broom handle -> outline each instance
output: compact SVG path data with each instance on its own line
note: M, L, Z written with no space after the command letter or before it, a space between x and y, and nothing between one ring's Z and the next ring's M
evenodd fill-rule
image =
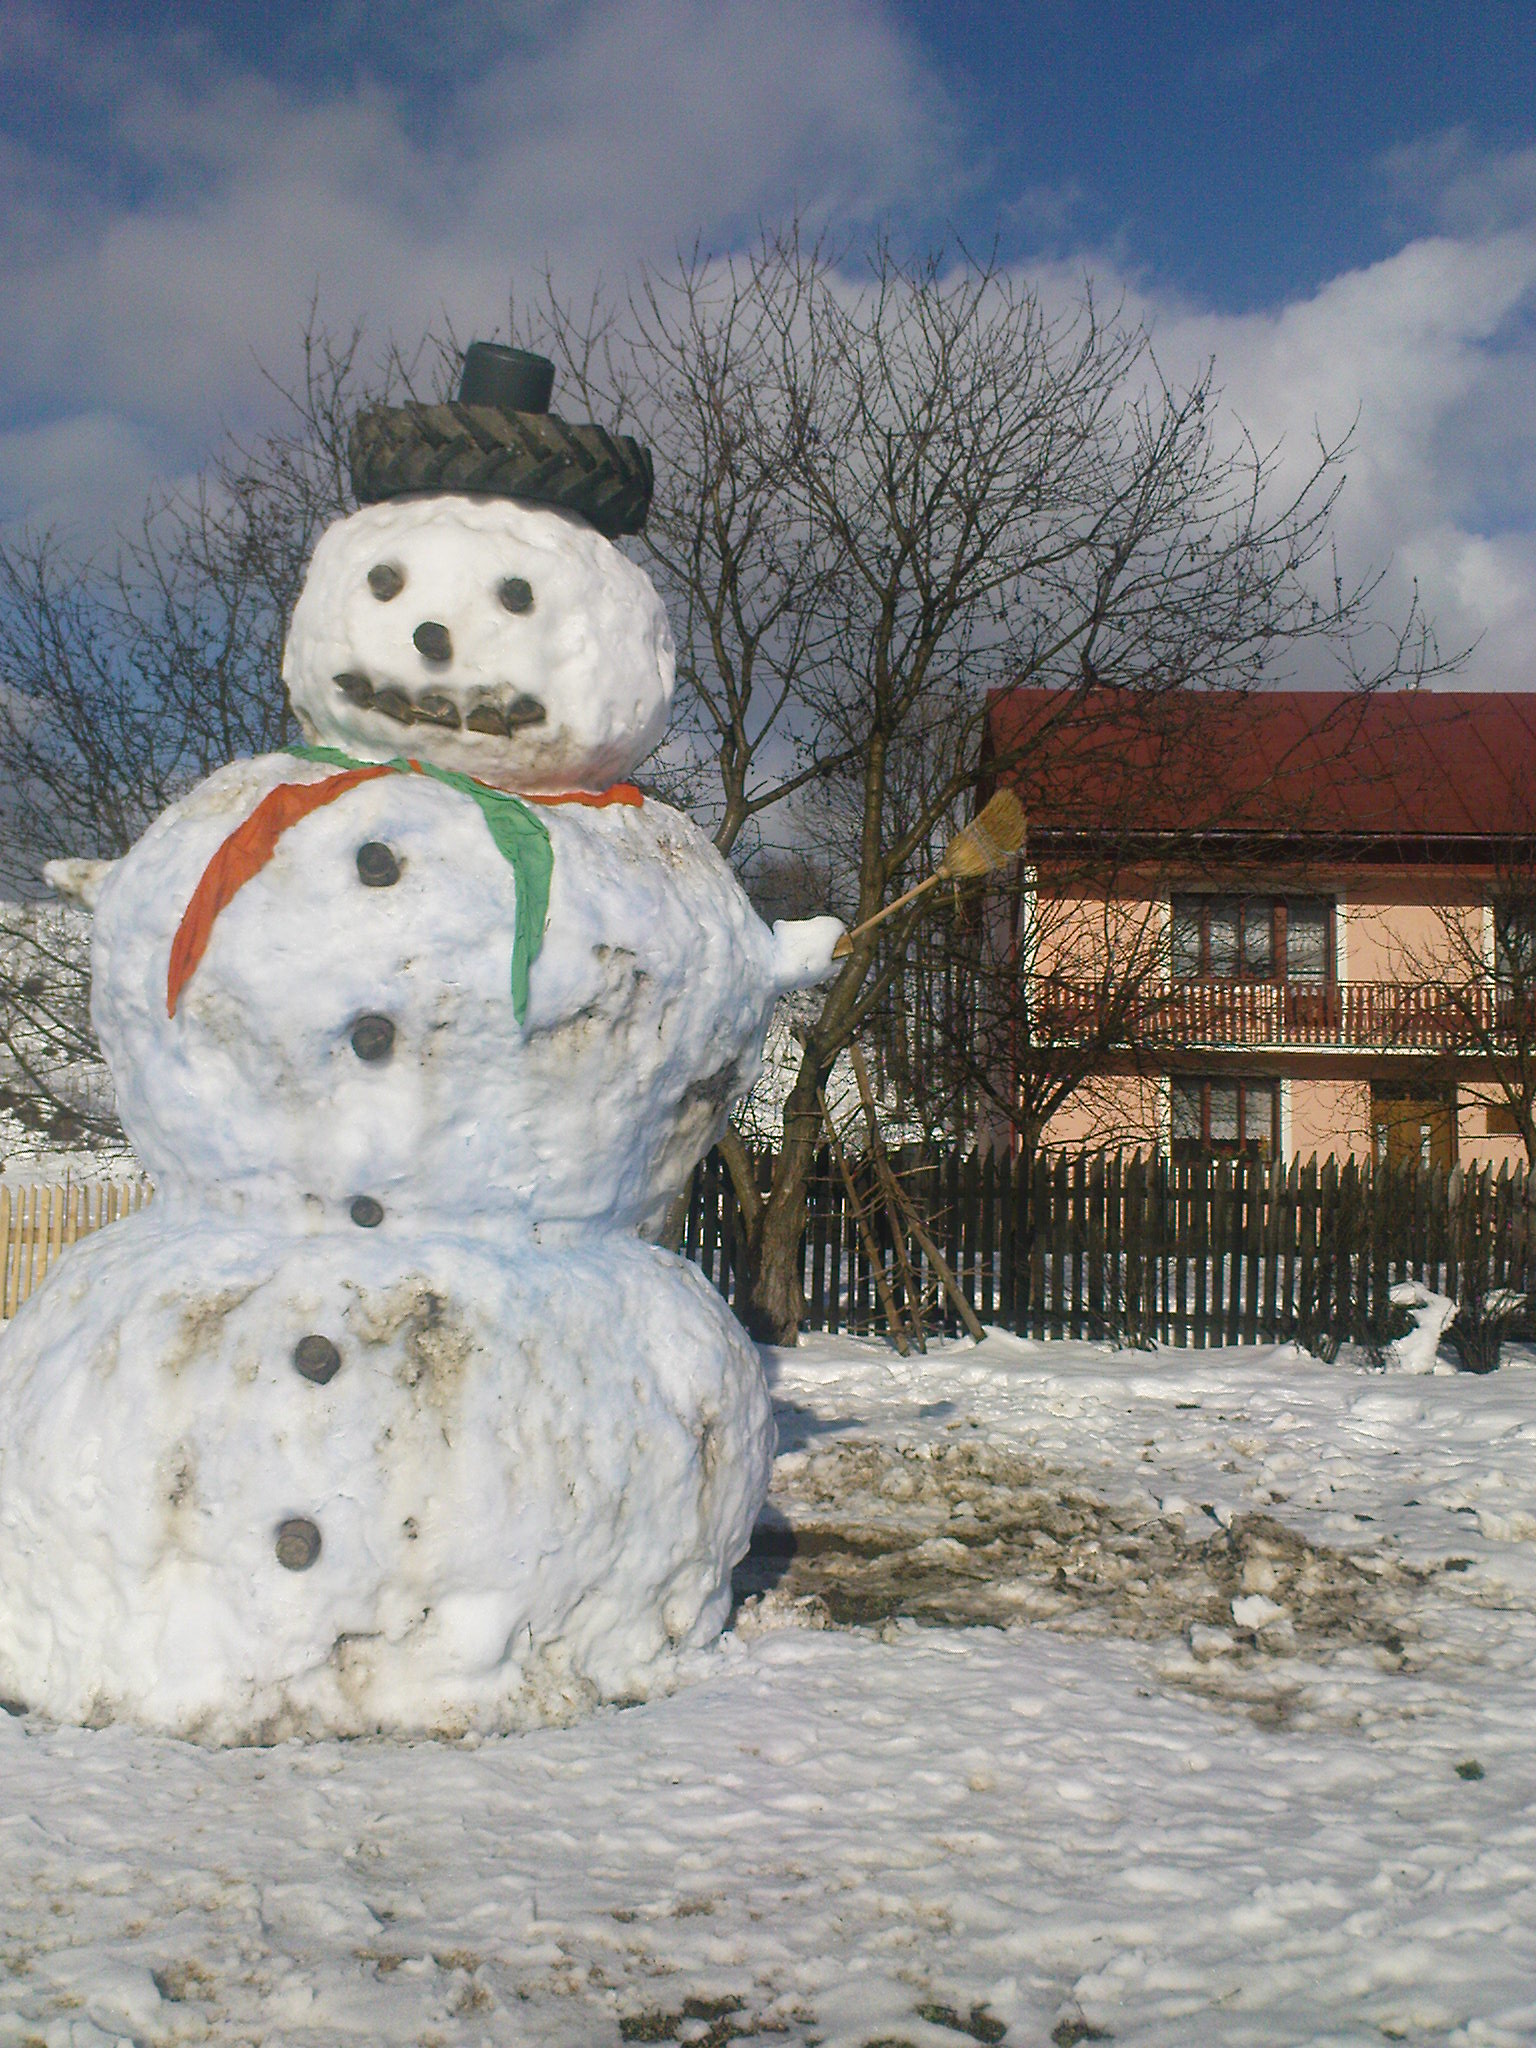
M941 870L922 881L844 934L834 945L832 957L836 959L847 958L852 952L854 939L876 926L917 897L949 877Z

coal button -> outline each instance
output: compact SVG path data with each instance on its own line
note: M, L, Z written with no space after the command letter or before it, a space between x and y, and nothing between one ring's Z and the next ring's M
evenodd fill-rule
M275 1552L279 1564L288 1571L300 1572L309 1569L318 1558L321 1548L321 1535L317 1525L306 1517L295 1517L280 1522L275 1535Z
M373 1197L366 1195L358 1195L352 1201L350 1207L351 1220L360 1227L371 1228L378 1226L383 1221L384 1213L382 1205Z
M323 1385L329 1382L340 1368L341 1358L338 1348L331 1340L320 1334L309 1334L301 1339L294 1351L294 1366L301 1376L317 1384Z
M358 874L364 885L377 888L391 886L399 880L400 870L398 861L390 848L382 842L367 842L358 849L356 860Z
M392 1049L395 1037L395 1025L391 1019L381 1014L369 1013L357 1019L350 1034L352 1047L357 1057L364 1062L376 1062L387 1058Z

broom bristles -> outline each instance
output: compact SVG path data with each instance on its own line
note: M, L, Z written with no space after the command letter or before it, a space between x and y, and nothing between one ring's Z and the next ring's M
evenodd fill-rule
M1011 790L999 790L975 817L957 833L944 854L939 871L944 876L974 878L990 873L1023 847L1026 833L1026 817L1022 803Z

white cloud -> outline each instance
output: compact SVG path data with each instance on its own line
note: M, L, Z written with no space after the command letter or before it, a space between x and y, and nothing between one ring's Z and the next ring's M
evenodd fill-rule
M1536 213L1536 146L1495 153L1481 149L1469 129L1461 125L1389 150L1376 168L1384 188L1405 221L1421 221L1449 234L1483 234L1508 226L1527 225Z
M1458 156L1456 212L1464 230L1422 233L1381 261L1344 273L1305 297L1261 314L1217 314L1191 305L1106 258L1053 266L1047 288L1058 303L1070 299L1087 267L1103 301L1122 291L1125 314L1148 322L1162 370L1178 383L1213 359L1227 419L1244 423L1263 450L1277 450L1276 481L1299 485L1316 453L1316 439L1352 438L1335 526L1345 578L1386 570L1376 609L1388 621L1405 618L1416 586L1445 652L1477 644L1456 686L1536 689L1536 238L1536 203L1522 215L1509 198L1520 182L1503 162L1474 169ZM1474 186L1499 198L1479 209L1467 198Z
M0 166L0 360L6 415L19 427L0 447L0 517L69 500L86 423L105 413L119 426L118 491L128 487L121 452L137 442L149 461L195 464L224 422L250 424L272 403L257 366L289 368L312 293L334 325L365 317L373 333L413 337L446 310L463 334L504 323L508 288L550 258L570 285L780 212L793 200L830 218L870 217L943 188L944 97L876 5L850 0L603 0L552 12L533 40L413 103L373 82L307 94L214 61L205 45L187 39L136 52L117 45L66 75L86 80L76 112L101 123L100 158L126 196L114 200L66 160L12 143ZM28 16L31 54L64 54L64 32L37 13ZM40 456L52 438L61 462L50 478Z
M38 530L53 529L94 541L110 530L132 527L143 508L148 480L172 481L152 439L124 415L94 410L72 412L54 421L0 433L0 476L16 503L25 507L27 523Z
M463 337L503 325L509 284L526 289L547 256L569 289L703 237L719 246L794 203L839 222L906 211L939 218L963 188L962 140L936 80L878 0L597 0L517 7L515 34L486 0L463 0L459 40L409 96L333 68L299 84L233 66L192 34L154 44L81 40L33 0L0 12L0 57L70 83L66 114L96 137L90 153L13 140L0 151L0 515L57 518L100 530L135 508L147 484L197 467L226 425L259 424L274 404L257 365L288 373L312 293L331 323L411 340L445 313ZM1161 361L1177 374L1213 354L1229 406L1298 473L1316 426L1336 436L1358 419L1338 532L1348 568L1392 562L1384 604L1400 613L1415 576L1448 646L1483 636L1466 680L1517 687L1536 682L1536 152L1487 155L1459 131L1399 151L1382 165L1383 187L1404 214L1398 251L1261 315L1210 314L1134 274L1122 248L1051 268L1046 285L1056 297L1076 290L1084 268L1152 322ZM366 21L398 39L417 17L414 8L372 0ZM1069 231L1077 195L1069 183L1052 194L1053 237Z
M1294 477L1308 457L1314 425L1329 439L1354 429L1337 529L1345 570L1389 569L1380 604L1386 616L1403 616L1415 583L1446 651L1479 642L1461 679L1466 686L1536 688L1536 543L1530 487L1536 435L1536 222L1486 235L1423 237L1383 261L1335 279L1309 298L1262 319L1174 315L1158 325L1172 350L1211 352L1231 408L1253 426L1261 443L1283 441L1285 471Z

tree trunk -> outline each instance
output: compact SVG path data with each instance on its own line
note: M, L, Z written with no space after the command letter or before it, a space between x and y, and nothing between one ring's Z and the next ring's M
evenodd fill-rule
M749 1332L757 1341L794 1346L806 1307L801 1282L800 1246L805 1225L806 1193L818 1146L820 1119L816 1098L816 1075L803 1067L785 1107L781 1147L776 1161L773 1184L764 1206L746 1318Z

